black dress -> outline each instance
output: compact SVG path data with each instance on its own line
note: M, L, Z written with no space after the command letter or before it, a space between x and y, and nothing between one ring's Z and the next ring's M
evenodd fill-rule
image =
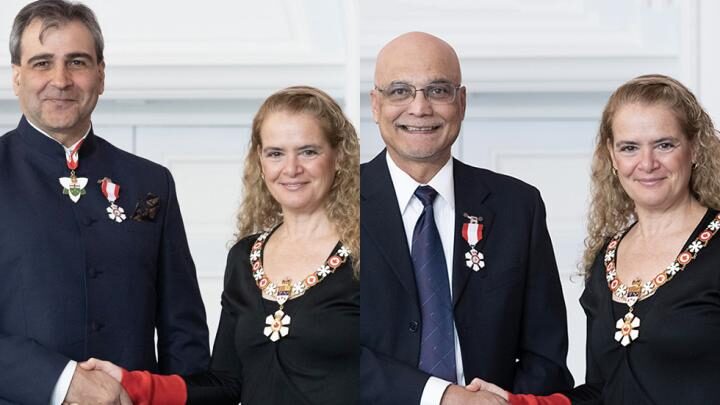
M222 298L222 313L213 351L210 372L184 377L188 387L188 404L237 404L240 400L243 405L268 404L328 405L356 403L358 396L359 336L359 282L353 275L351 260L346 261L314 287L308 289L304 294L285 303L284 312L291 317L290 331L287 335L274 342L265 335L266 317L278 310L278 303L263 298L251 271L249 256L258 234L239 241L229 252Z
M585 290L580 299L587 317L587 364L586 383L566 394L574 404L602 404L623 405L666 404L670 405L717 403L718 384L720 384L720 240L720 235L714 235L685 267L651 296L635 304L633 313L641 319L638 338L625 347L615 340L616 322L628 312L627 305L613 301L607 284L604 263L605 248L597 257ZM685 245L683 251L705 231L718 212L709 209ZM720 220L709 229L720 227Z

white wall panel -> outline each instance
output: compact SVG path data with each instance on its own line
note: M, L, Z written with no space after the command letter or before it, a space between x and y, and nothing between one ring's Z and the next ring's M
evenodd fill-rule
M252 97L294 84L308 84L323 88L336 96L342 96L347 83L346 74L348 64L346 47L347 3L334 0L278 0L233 2L226 0L209 0L202 3L173 2L168 0L111 2L99 0L85 0L96 13L106 40L107 83L105 99L142 99L147 98L172 99L185 98L202 99ZM0 30L0 43L7 43L13 16L26 4L26 0L5 0L0 3ZM0 54L0 77L10 77L9 53ZM0 99L13 98L9 80L0 82Z
M680 1L649 2L644 0L547 0L541 1L515 0L455 1L450 2L397 0L364 0L360 14L361 40L360 45L362 61L361 79L368 90L372 81L373 60L382 45L392 38L404 32L419 30L436 34L454 45L463 63L463 80L471 92L484 91L594 91L611 89L633 76L651 71L677 75L680 71L677 56L680 51Z
M697 29L697 42L688 44L688 47L697 46L696 63L689 66L698 68L693 73L697 74L697 94L714 121L716 128L720 126L720 74L720 52L718 52L718 38L720 38L720 25L717 21L720 17L720 2L712 0L700 0L697 13L691 16L696 17L695 22L688 30Z
M195 262L208 317L208 323L213 341L219 319L220 299L227 254L235 233L235 218L241 197L241 178L247 144L249 140L249 126L214 127L210 126L182 127L172 126L139 126L136 130L136 154L162 164L169 168L175 180L178 198L188 238L188 242Z
M95 134L103 138L115 146L126 151L134 151L134 128L130 126L101 126L95 125L93 129Z
M175 179L177 192L199 277L221 277L223 273L228 241L232 240L235 227L235 216L241 196L241 176L246 147L249 137L247 128L233 127L137 127L137 154L164 165L170 169Z

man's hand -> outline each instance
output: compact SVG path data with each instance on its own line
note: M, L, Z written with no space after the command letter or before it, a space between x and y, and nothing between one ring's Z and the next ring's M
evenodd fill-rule
M123 405L133 405L132 399L129 396L126 391L123 390L120 395L120 404ZM65 401L61 404L64 405L81 405L81 404L73 402L69 402Z
M481 391L473 392L457 385L452 384L446 389L441 400L441 405L507 405L508 403L505 399L489 391Z
M482 391L488 391L493 393L507 400L508 400L508 392L504 390L496 385L485 381L479 378L474 378L468 386L466 386L466 389L473 392Z
M119 383L122 379L122 370L123 369L111 362L97 359L91 358L84 362L79 363L79 368L80 367L88 371L97 370L101 371L107 374Z
M81 367L76 367L68 392L65 398L65 403L109 405L132 405L130 399L120 384L108 375L101 371L90 371L86 370Z

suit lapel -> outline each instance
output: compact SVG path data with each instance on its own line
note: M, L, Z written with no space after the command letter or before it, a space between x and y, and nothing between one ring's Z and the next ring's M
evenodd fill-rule
M404 288L413 299L417 300L417 294L413 269L401 214L398 208L397 197L391 180L384 151L370 162L365 164L361 172L361 227L365 231L362 236L372 239L371 243L375 245ZM367 247L363 247L363 252L368 252ZM363 245L367 243L363 238Z
M483 238L476 244L475 249L480 252L485 253L484 248L487 238L490 234L495 214L491 209L484 204L485 199L490 195L490 190L482 181L477 172L471 173L470 167L454 159L455 216L453 259L453 304L456 305L463 293L471 274L476 273L466 265L465 254L470 251L470 246L462 237L462 225L470 221L463 214L467 214L473 216L482 217L483 230L482 234ZM485 278L484 269L479 269L477 276Z

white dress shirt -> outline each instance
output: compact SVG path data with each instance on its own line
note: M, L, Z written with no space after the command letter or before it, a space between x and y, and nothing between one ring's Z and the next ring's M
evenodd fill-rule
M64 401L70 386L75 370L77 366L77 362L70 360L62 372L52 392L50 403L50 405L61 405ZM63 146L66 154L66 158L69 157L75 147L87 137L90 131L91 127L89 127L84 136L70 147L66 147L59 142L54 138L36 126L28 120L28 123L39 132Z
M438 194L433 203L434 218L441 240L446 261L449 285L452 286L452 278L454 241L455 210L453 170L452 158L451 157L435 176L428 183ZM414 195L416 188L424 184L420 184L396 165L390 155L386 153L387 163L401 213L408 245L411 251L414 228L423 210L422 202ZM420 405L438 405L446 388L453 383L464 385L464 373L458 335L454 326L453 330L454 334L457 380L451 382L432 376L428 380L423 390ZM452 287L450 294L452 298Z

